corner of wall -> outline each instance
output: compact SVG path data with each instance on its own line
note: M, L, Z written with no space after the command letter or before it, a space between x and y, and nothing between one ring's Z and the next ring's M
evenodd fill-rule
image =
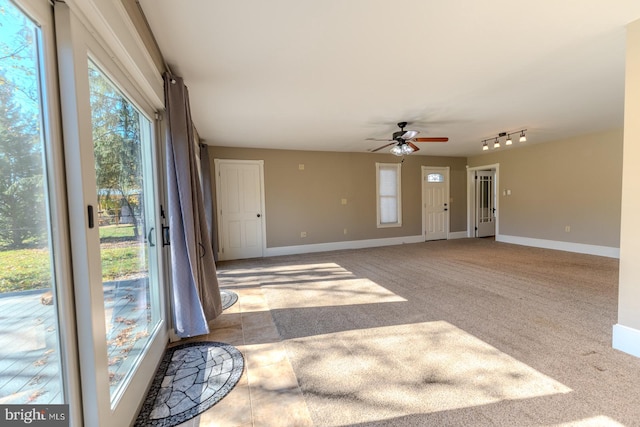
M640 330L635 329L619 324L613 326L612 344L613 348L627 353L636 357L640 357Z

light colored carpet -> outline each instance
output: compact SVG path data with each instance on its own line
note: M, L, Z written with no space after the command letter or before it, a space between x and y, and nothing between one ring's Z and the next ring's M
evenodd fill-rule
M378 425L499 426L636 426L640 424L640 359L611 349L611 330L617 315L617 260L606 258L504 244L486 239L466 239L418 244L222 263L221 272L233 270L235 279L261 285L316 426Z

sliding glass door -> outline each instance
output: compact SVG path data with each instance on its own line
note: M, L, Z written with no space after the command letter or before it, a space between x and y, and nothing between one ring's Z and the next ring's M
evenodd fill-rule
M44 0L0 0L0 404L69 404L71 425L130 425L134 419L168 342L161 250L158 213L157 144L155 110L163 107L157 96L152 102L131 79L131 67L124 66L110 50L115 44L97 40L97 31L84 27L100 18L72 11L67 3ZM100 8L110 2L97 2Z
M156 237L156 203L153 167L152 124L101 70L90 60L88 64L92 123L93 147L96 180L95 185L98 201L94 220L99 230L101 270L106 331L105 336L109 370L110 401L114 403L142 360L153 332L159 327L162 318Z
M48 1L33 1L20 6L8 0L0 0L0 292L0 404L43 405L70 403L72 419L79 417L78 378L73 366L77 365L71 277L67 231L64 180L59 127L52 10Z
M85 425L130 425L136 416L168 341L162 269L159 218L155 112L138 86L130 80L131 76L113 54L107 51L108 44L97 39L98 34L87 29L88 24L65 3L55 2L55 11L59 66L61 71L60 87L65 149L69 212L76 312L78 319L78 335Z

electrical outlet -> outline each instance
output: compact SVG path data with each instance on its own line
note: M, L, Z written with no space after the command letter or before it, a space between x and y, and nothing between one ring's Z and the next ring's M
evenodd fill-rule
M569 233L571 230L571 229L570 225L566 225L565 228L565 232Z
M342 198L341 200L341 204L344 205L348 204L347 203L347 199L346 198Z
M300 236L301 238L305 238L307 237L307 233L306 231L302 231L301 233L300 231Z
M346 235L348 231L346 227L345 229L344 227L343 234Z

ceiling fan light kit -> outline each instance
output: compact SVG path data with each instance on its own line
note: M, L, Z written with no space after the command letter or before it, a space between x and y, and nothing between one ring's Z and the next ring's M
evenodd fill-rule
M404 130L408 123L406 122L399 122L397 124L400 130L393 133L391 139L379 139L369 138L366 140L383 141L390 141L389 143L375 149L369 150L371 152L376 152L390 146L394 146L390 149L390 153L399 156L409 155L419 150L419 148L413 142L447 142L449 137L430 137L416 138L420 131L410 130Z
M489 138L482 140L482 151L489 151L489 146L488 141L493 141L493 148L496 149L501 147L500 138L505 137L506 135L505 146L509 146L513 144L513 140L511 136L515 134L520 133L519 142L526 142L527 140L525 133L528 129L523 129L508 133L506 132L500 132L497 136Z

